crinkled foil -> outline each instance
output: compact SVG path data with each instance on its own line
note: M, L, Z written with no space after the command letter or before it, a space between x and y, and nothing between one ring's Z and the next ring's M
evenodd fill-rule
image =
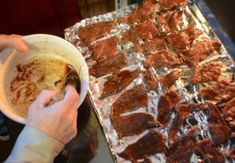
M115 95L102 99L99 98L101 95L104 84L110 74L108 74L100 78L90 77L90 85L89 96L104 132L110 149L116 162L130 162L118 156L118 154L126 148L130 144L137 141L141 136L145 135L147 131L137 136L126 137L122 139L119 139L110 121L110 112L112 105L121 94L127 90L141 83L145 84L143 78L143 73L145 70L143 63L146 57L142 54L134 54L131 52L127 52L127 58L131 64L127 67L121 70L135 70L139 68L141 73L122 91ZM110 13L105 14L82 20L73 26L65 30L65 38L76 46L87 60L88 66L92 66L92 61L89 59L90 53L87 47L83 46L77 34L78 29L81 27L98 22L110 21L127 15L135 9L136 5L132 5L123 9ZM183 20L178 28L179 30L182 29L190 23L188 22L195 22L197 27L198 28L203 30L204 32L203 36L209 37L215 40L219 40L195 4L191 3L189 5L181 9L183 12ZM184 97L186 103L196 102L203 104L204 100L198 97L199 86L190 85L189 78L191 71L187 66L180 66L175 69L179 69L184 75L174 84L174 89L177 90L180 96ZM204 64L213 61L219 61L223 62L225 66L222 70L222 78L229 80L234 80L234 66L229 54L222 44L222 47L207 59L199 64ZM156 109L158 105L159 98L162 93L161 86L157 91L148 91L149 103L148 108L141 108L134 112L147 112L151 114L156 118L158 113ZM212 138L208 130L207 117L203 112L197 112L192 114L197 121L201 131L201 136L204 138ZM117 36L121 33L128 30L130 26L123 24L119 24L116 29L110 32L104 39L115 35ZM172 71L170 68L165 68L158 70L152 68L153 73L157 78ZM165 154L157 154L148 158L153 162L166 162ZM228 144L219 150L225 154L230 149L231 145L229 142ZM188 122L180 130L186 133L191 124ZM167 129L155 128L160 132L168 138ZM194 157L191 157L192 162L197 162ZM130 45L126 45L123 49L128 49ZM175 115L173 114L171 118L173 119ZM199 87L206 87L206 83L205 85Z

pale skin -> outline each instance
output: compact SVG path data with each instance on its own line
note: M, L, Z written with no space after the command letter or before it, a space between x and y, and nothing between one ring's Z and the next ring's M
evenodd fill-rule
M71 86L67 86L64 91L65 93L64 98L60 101L52 104L48 106L51 101L57 94L62 93L58 90L43 90L32 104L30 106L26 124L40 131L45 133L63 143L64 144L68 143L72 139L76 136L77 132L77 111L79 100L79 96L75 88ZM16 35L0 35L0 52L6 48L13 48L19 51L23 52L27 52L28 48L24 42L22 36Z

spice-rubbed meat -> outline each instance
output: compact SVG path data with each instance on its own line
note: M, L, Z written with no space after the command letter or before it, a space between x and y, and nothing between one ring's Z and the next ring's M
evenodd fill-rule
M194 74L192 78L192 83L196 84L200 83L204 83L212 81L218 81L219 78L221 74L221 70L223 66L223 64L218 62L213 62L200 66L196 67Z
M195 144L191 139L186 136L181 139L173 144L167 151L166 154L167 159L166 162L169 163L189 163L192 155L194 151L195 145Z
M200 94L204 99L209 100L213 100L217 101L224 102L228 101L234 97L235 97L235 83L231 83L227 81L219 81L219 82L212 86L213 87L208 87L200 91Z
M162 126L166 127L166 126L169 121L171 117L171 112L172 114L173 109L179 101L181 99L177 92L170 92L166 94L162 96L161 95L158 105L158 111L157 109L158 113L157 120L159 121Z
M158 38L155 38L147 40L142 44L138 44L136 43L132 48L134 52L138 53L142 53L146 55L146 54L150 54L165 50L167 50L167 47L165 42L164 39Z
M171 34L165 37L166 42L171 46L169 47L176 48L178 50L184 50L191 46L194 40L203 33L203 31L199 29L197 29L195 25L191 25L186 28L178 32L171 33Z
M104 97L110 96L116 94L120 92L130 84L139 74L139 69L134 70L136 71L131 71L125 70L113 75L108 77L106 83L105 81L103 91L101 97L102 98L106 98Z
M178 70L174 70L172 71L168 74L167 75L160 78L160 82L161 86L166 93L175 83L177 79L178 80L181 76L181 72Z
M188 1L189 0L160 0L158 1L160 5L160 10L168 10L178 6L182 6L183 4L183 6L187 5Z
M93 65L93 67L89 69L90 74L98 78L109 73L116 72L120 70L122 68L128 65L128 63L127 59L125 55L121 53L118 54L112 57L108 58L99 59L95 65Z
M128 145L124 151L118 154L121 157L129 160L135 162L139 159L142 159L151 155L153 155L157 153L163 153L166 151L165 138L163 135L156 131L152 130L151 129L148 133L141 138L135 143Z
M125 17L118 18L117 22L122 23L130 24L144 22L144 21L153 19L156 13L156 5L155 7L156 1L154 0L145 0L144 4L140 6L137 7L136 10L135 10L127 16Z
M221 44L219 42L210 40L211 39L205 39L203 40L198 42L193 45L192 45L190 49L183 53L183 56L186 61L192 65L196 65L200 62L204 60L209 56L216 50L218 50L221 46Z
M211 104L209 104L208 115L208 126L209 132L213 141L216 146L218 146L224 143L226 143L229 138L230 134L230 131L228 127L226 122L221 115L218 109L215 105Z
M143 22L135 26L130 29L127 32L123 33L122 37L122 41L126 41L137 42L140 40L145 40L152 39L156 36L159 35L159 32L156 27L153 21L149 20L150 21Z
M77 32L78 35L80 39L86 46L90 46L90 44L94 41L103 37L107 34L113 29L116 27L115 23L114 21L111 21L107 22L101 22L85 26L86 27L81 27Z
M158 87L158 82L159 82L157 78L156 77L156 76L153 71L154 70L149 69L151 68L146 68L146 71L144 73L144 83L146 83L148 90L156 91Z
M111 116L118 116L124 113L133 111L143 107L147 108L148 104L148 99L147 90L145 89L143 84L139 85L138 85L131 89L125 92L116 100L112 106L111 112Z
M109 38L105 40L99 41L92 45L90 49L92 52L92 58L94 58L94 60L97 60L101 58L107 58L115 56L118 52L117 45L117 41L116 37L113 37Z
M176 53L168 51L160 51L162 52L158 52L147 56L146 59L146 63L152 66L157 69L158 68L169 66L172 66L180 64L181 62Z
M156 18L157 25L160 32L165 33L172 32L176 30L177 28L177 27L182 19L183 13L182 11L177 10L175 11L169 12L158 15Z
M235 97L229 101L225 103L220 104L219 107L221 110L225 119L228 123L230 128L232 129L232 134L231 132L230 138L233 140L235 140Z
M111 121L113 126L116 131L119 138L122 138L128 136L132 136L141 134L141 133L147 129L153 128L157 126L158 125L153 116L149 114L145 113L136 113L132 114L123 116L111 116Z
M203 157L203 158L206 162L215 163L224 163L225 161L225 159L223 155L215 146L210 140L204 140L198 143L197 144L197 150Z

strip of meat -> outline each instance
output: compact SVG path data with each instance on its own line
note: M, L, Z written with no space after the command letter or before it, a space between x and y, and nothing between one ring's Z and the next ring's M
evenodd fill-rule
M174 70L172 71L168 74L167 75L160 78L160 82L162 87L165 92L166 92L175 84L176 80L178 80L181 76L181 71L177 70Z
M166 154L167 158L166 162L169 163L189 163L192 155L194 151L195 145L195 144L191 139L187 137L183 137L183 138L176 142L167 150Z
M180 59L178 58L177 54L173 53L175 52L164 51L160 51L162 52L158 52L150 55L146 57L146 63L152 66L157 69L163 67L167 67L177 65L181 63Z
M218 146L222 144L227 142L229 138L230 134L230 131L226 123L226 122L221 115L218 109L215 105L211 104L209 104L208 122L208 126L211 137L215 145Z
M96 23L89 25L86 26L81 28L77 31L77 33L80 39L85 45L89 47L92 42L98 39L103 37L107 34L113 29L116 27L115 22L113 21L109 21L107 22L102 22Z
M153 155L157 153L164 153L166 150L165 139L163 135L156 131L152 130L151 129L148 133L141 138L135 143L131 144L122 152L118 154L121 157L131 161L137 161L138 159L142 159L148 156Z
M175 7L180 6L186 6L188 2L188 0L160 0L158 1L160 5L160 10L169 10Z
M210 40L211 39L205 39L203 40L198 42L191 46L191 48L187 51L183 53L183 56L186 61L187 62L192 65L196 65L200 62L204 60L209 56L216 50L218 50L221 46L221 44L219 42Z
M163 96L161 96L159 102L158 107L158 111L157 109L158 113L157 120L161 123L162 127L163 125L165 128L168 123L171 117L171 113L173 112L173 109L177 104L181 98L178 94L178 93L174 91L173 93L173 91L168 93Z
M105 40L96 42L96 43L92 45L90 50L92 51L92 58L96 60L97 60L101 58L109 58L114 56L118 53L117 44L117 39L116 37L113 37L109 38Z
M142 44L137 44L137 43L131 48L135 51L134 52L138 53L142 53L146 55L149 54L155 53L160 51L167 50L167 48L166 44L164 40L160 38L152 38L154 39L147 40Z
M161 14L156 17L156 20L159 31L161 31L163 33L167 33L175 31L177 28L177 27L182 20L183 12L178 10L175 11L169 12L168 12Z
M204 89L201 90L200 93L201 96L205 98L203 99L209 100L213 100L217 101L224 102L228 101L234 97L235 97L235 83L231 83L223 80L224 81L220 81L213 86L212 87L208 87Z
M225 159L223 155L215 146L210 140L204 140L199 143L197 143L197 149L203 156L206 162L217 163L224 163L225 161Z
M199 29L197 29L195 25L191 25L186 28L178 32L171 33L171 34L165 37L166 42L170 45L171 48L175 48L179 51L181 50L185 50L192 45L193 41L199 36L203 33L203 31Z
M219 62L210 62L212 63L204 64L206 65L196 67L195 71L192 78L192 83L196 84L201 83L206 83L212 81L218 81L219 78L221 74L221 69L223 68L223 64Z
M125 55L121 53L119 53L113 57L101 59L100 58L94 66L93 64L93 67L89 69L90 74L98 78L109 73L116 72L120 70L122 68L128 65L128 63L127 59Z
M139 69L134 70L136 71L131 71L125 70L120 72L116 74L111 75L113 76L108 77L107 81L104 84L104 86L102 94L100 98L102 98L101 99L106 97L109 96L116 94L120 92L130 84L139 74Z
M143 84L139 85L138 85L131 89L125 92L116 100L112 106L111 112L111 116L118 116L124 113L133 111L138 109L142 107L143 107L147 108L148 104L148 99L147 90L145 89Z
M137 7L135 11L129 14L128 16L119 18L117 21L120 23L123 23L130 24L143 22L147 20L153 19L155 15L156 11L156 5L155 7L156 1L154 0L145 0L144 4L140 6Z
M144 73L144 82L146 83L148 90L156 91L158 87L158 82L159 82L157 78L156 77L156 76L153 71L149 68L148 67Z
M148 129L156 127L158 125L153 116L149 114L145 113L135 113L133 114L132 114L124 116L116 116L112 117L111 115L111 120L112 124L118 135L118 136L120 139L127 136L132 136L141 134L144 131Z
M122 41L125 42L125 41L138 42L140 40L144 40L151 39L160 34L159 33L159 32L155 26L154 22L152 20L148 20L150 21L143 22L133 27L128 31L124 33L123 33L122 37Z
M235 96L234 98L227 102L219 105L220 110L221 109L225 119L228 123L232 133L231 132L230 138L233 140L235 140Z

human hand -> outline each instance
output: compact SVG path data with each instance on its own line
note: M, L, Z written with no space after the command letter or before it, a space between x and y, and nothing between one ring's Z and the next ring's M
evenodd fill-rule
M1 51L7 48L13 48L17 50L22 52L26 52L28 49L28 48L22 38L22 36L18 35L0 35L0 51Z
M52 97L53 97L59 93L59 91L57 90L45 90L41 92L34 102L30 105L29 110L27 121L27 124L39 130L60 141L65 144L69 142L70 140L76 136L77 132L77 109L79 101L79 96L75 88L71 86L67 86L65 89L65 94L64 99L51 105L47 106L46 105L51 101Z

